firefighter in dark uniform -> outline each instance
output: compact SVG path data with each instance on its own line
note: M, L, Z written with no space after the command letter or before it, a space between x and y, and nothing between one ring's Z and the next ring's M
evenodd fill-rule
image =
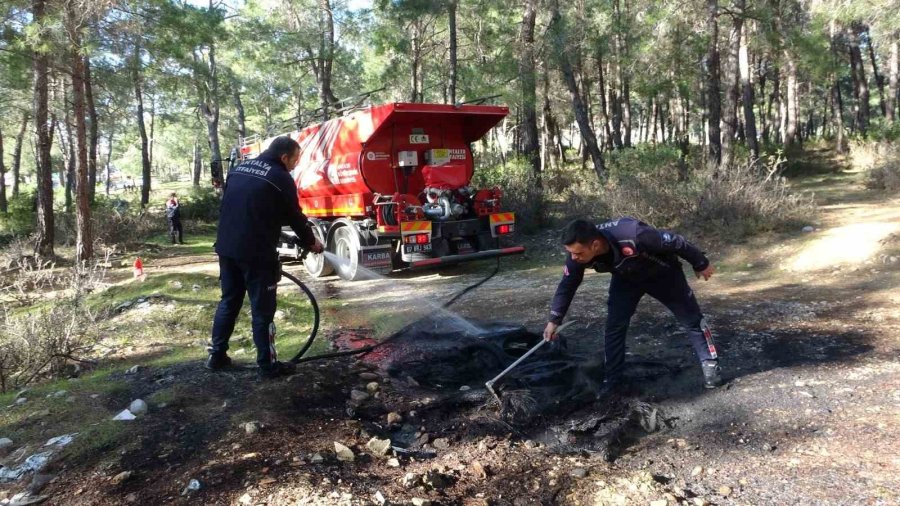
M656 229L634 218L624 217L596 225L585 220L574 220L563 229L562 242L568 253L563 276L552 300L550 318L544 332L544 339L553 340L588 267L600 272L608 272L612 275L609 287L608 308L604 339L605 369L605 389L615 390L621 384L625 355L625 339L630 320L641 298L646 294L658 300L672 312L685 330L700 362L706 388L714 388L722 384L717 352L710 332L693 292L684 276L679 257L687 261L692 267L697 278L709 279L715 270L703 252L679 235L670 231Z
M322 244L315 238L306 218L299 207L296 186L289 172L297 164L300 154L299 145L287 136L276 138L265 151L256 158L244 162L230 172L222 200L215 250L219 258L222 297L215 314L212 331L212 343L206 365L208 369L217 370L229 367L232 363L226 352L245 294L250 296L253 340L257 350L258 375L262 379L278 377L293 371L293 364L278 361L275 348L275 334L276 290L281 271L276 248L283 225L289 225L296 234L299 246L315 253L323 252Z

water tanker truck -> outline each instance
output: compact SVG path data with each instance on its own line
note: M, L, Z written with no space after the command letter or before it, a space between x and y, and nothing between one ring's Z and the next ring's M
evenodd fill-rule
M500 247L500 238L515 231L515 215L501 209L502 190L498 188L472 188L471 183L475 168L471 144L480 139L508 114L508 107L485 105L454 105L407 103L388 103L349 111L342 116L287 133L300 144L300 160L292 172L297 188L300 207L310 219L317 238L341 261L332 263L323 255L308 255L303 263L314 278L334 273L348 280L360 279L367 270L383 273L393 270L447 264L524 253L522 246ZM262 138L243 138L239 151L239 159L253 158L263 151L274 137ZM292 240L293 232L286 228L278 252L283 256L297 256L299 252Z

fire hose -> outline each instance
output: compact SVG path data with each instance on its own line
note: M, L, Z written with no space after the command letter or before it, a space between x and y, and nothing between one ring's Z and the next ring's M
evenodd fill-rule
M307 362L360 354L366 354L388 343L403 333L422 319L411 322L378 343L355 349L322 354L308 357L303 356L311 347L319 330L320 320L320 310L315 297L310 289L298 278L282 270L280 274L295 283L308 297L313 310L313 325L306 342L290 362L296 364ZM464 288L441 306L444 309L448 308L466 294L476 289L496 275L500 268L500 257L497 257L495 266L491 273L479 281ZM300 261L304 260L309 253L305 248L301 250Z

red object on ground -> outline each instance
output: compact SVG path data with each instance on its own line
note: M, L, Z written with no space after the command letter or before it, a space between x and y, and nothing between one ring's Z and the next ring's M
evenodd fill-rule
M143 268L143 263L140 257L138 257L135 261L133 265L134 269L134 278L138 278L144 275Z

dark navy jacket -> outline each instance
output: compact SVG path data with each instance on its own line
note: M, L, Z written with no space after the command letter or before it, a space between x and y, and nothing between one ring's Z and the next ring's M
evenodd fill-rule
M709 262L704 253L680 235L670 231L656 229L634 218L623 217L597 225L597 228L610 245L610 255L595 258L587 264L580 264L567 255L563 278L559 284L551 304L550 321L559 324L565 315L584 276L585 269L591 267L598 272L608 272L626 281L637 282L652 282L654 278L667 269L682 269L678 257L683 258L690 263L695 271L702 271L708 267Z
M315 243L314 235L308 225L308 220L299 207L296 186L290 174L280 159L261 156L255 159L245 161L230 172L222 199L215 251L221 256L256 264L273 264L277 262L276 250L282 226L289 225L298 236L302 245L309 247Z

